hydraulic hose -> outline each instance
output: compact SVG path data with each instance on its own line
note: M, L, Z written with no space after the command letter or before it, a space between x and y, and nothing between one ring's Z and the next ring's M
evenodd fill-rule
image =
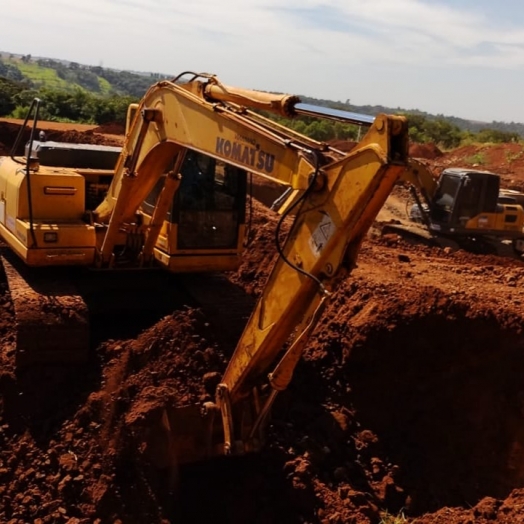
M303 202L313 189L319 173L320 164L318 154L314 152L315 165L315 169L311 177L310 182L305 192L283 213L278 222L275 231L275 243L277 251L279 255L285 263L299 273L311 279L316 282L322 294L327 294L327 290L320 280L317 277L294 264L285 256L284 252L279 240L280 233L283 222L293 209Z

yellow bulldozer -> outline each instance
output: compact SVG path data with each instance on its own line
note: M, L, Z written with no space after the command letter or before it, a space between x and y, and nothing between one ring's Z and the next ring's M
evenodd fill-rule
M68 268L79 268L89 272L94 286L99 275L160 270L176 273L216 272L236 269L241 258L246 227L246 190L248 173L279 183L288 190L278 209L282 217L293 216L293 224L284 243L277 243L279 257L216 390L214 403L167 408L151 433L157 435L155 455L168 464L196 461L217 455L240 454L259 449L264 443L264 427L276 396L287 387L310 334L319 321L332 289L354 269L362 241L398 180L418 182L424 168L408 158L408 129L405 117L383 115L373 117L304 104L296 96L272 94L226 86L215 75L185 73L152 86L135 109L122 149L62 144L36 140L39 100L35 100L27 120L33 115L32 133L24 156L0 157L0 234L5 244L2 259L13 299L17 320L17 361L20 366L52 362L78 362L86 358L89 314ZM291 117L301 115L369 126L367 133L349 154L311 139L262 116L261 110ZM485 214L494 211L482 206L477 210ZM48 268L61 268L49 278ZM130 285L140 285L138 275Z

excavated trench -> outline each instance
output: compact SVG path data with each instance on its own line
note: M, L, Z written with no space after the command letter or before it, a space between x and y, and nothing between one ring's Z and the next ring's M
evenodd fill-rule
M371 332L363 344L355 348L347 362L352 401L360 423L375 433L383 446L388 460L399 467L397 481L403 487L407 495L405 507L410 514L417 515L447 506L473 506L486 495L503 500L512 489L524 486L524 341L518 333L502 329L496 318L447 318L441 314L409 319L394 327Z
M7 502L1 518L19 515L28 520L54 514L47 504L66 509L68 516L128 522L204 522L323 522L330 515L339 514L339 522L379 523L381 509L414 517L449 506L472 507L486 495L503 501L513 489L524 486L524 344L516 327L509 329L503 311L496 314L476 303L457 304L442 293L427 288L387 286L359 278L343 283L314 336L289 388L278 400L269 432L267 449L260 455L196 465L182 469L178 494L167 491L164 473L152 469L140 452L140 443L131 438L126 422L140 407L142 400L163 403L181 399L205 400L202 380L207 373L222 373L231 348L233 322L225 306L218 321L211 302L204 310L189 308L173 312L126 342L112 331L122 319L108 318L107 330L102 333L95 366L55 387L39 369L39 389L32 395L4 377L1 386L3 399L0 461L8 465L1 482ZM16 496L23 491L46 504L27 504ZM246 286L254 285L249 272L237 279ZM5 323L4 344L9 343L11 326ZM77 457L74 466L67 462L69 456ZM232 288L219 296L231 296Z
M203 309L186 308L163 318L131 340L105 340L96 348L98 367L78 380L79 392L68 389L53 417L34 416L23 439L24 421L10 411L6 387L3 408L3 447L0 458L10 465L4 493L10 504L1 516L23 515L26 520L48 514L42 505L29 506L16 498L18 492L42 493L42 478L48 485L41 499L67 509L68 515L138 522L204 522L324 522L328 515L339 514L339 522L378 523L381 509L395 514L402 509L411 517L449 506L473 506L486 495L503 500L513 488L524 486L524 342L516 329L507 329L507 319L468 303L458 304L429 288L389 287L359 278L343 283L309 345L289 390L279 397L269 431L267 449L259 455L195 465L181 470L178 495L167 490L164 473L152 469L145 459L128 423L147 404L151 409L166 402L207 400L202 378L208 373L221 373L227 361L233 334L224 332L238 322L227 323L229 306L217 322L211 302ZM77 458L71 473L66 458L72 454ZM51 392L42 382L41 396ZM29 478L23 471L36 471Z
M473 507L486 496L504 500L514 488L524 487L524 342L517 330L506 329L494 314L474 314L465 304L458 306L449 302L433 313L410 310L414 303L402 304L388 312L387 298L368 319L367 325L357 327L335 301L331 313L317 331L288 391L280 396L275 407L266 450L261 455L215 461L182 468L179 497L172 500L172 518L177 522L198 522L215 518L222 522L322 522L322 515L337 512L342 520L355 516L357 522L379 522L380 510L395 514L402 511L411 518L447 507Z

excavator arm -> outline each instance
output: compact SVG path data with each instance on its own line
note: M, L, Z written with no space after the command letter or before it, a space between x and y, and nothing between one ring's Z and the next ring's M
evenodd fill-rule
M110 264L114 247L121 232L134 227L136 211L163 173L168 173L167 183L153 213L153 226L149 226L144 245L152 248L159 221L165 215L166 203L177 190L181 163L186 150L191 149L292 188L281 220L293 212L294 221L284 245L278 245L279 258L216 391L216 402L202 406L166 409L160 427L169 435L166 454L177 462L193 461L216 454L241 453L258 448L263 440L263 426L276 395L287 387L309 337L319 320L333 289L355 266L361 242L395 184L404 173L413 174L408 159L408 135L406 119L382 114L375 118L301 105L296 97L226 87L212 75L195 75L188 83L160 82L150 89L138 107L117 165L114 179L106 198L94 213L97 223L106 225L107 229L99 254L101 265ZM371 125L365 136L348 155L319 142L312 140L260 115L261 109L287 116L321 114L334 120Z
M408 183L420 192L426 203L430 202L436 192L438 184L436 179L429 168L421 162L415 159L411 158L408 161L407 168L403 173L400 180Z
M267 369L292 332L301 324L309 325L314 313L330 294L331 289L354 267L361 242L399 177L405 172L406 151L403 143L395 150L389 145L394 127L402 134L403 122L392 117L380 116L377 124L370 129L367 139L343 159L318 169L314 174L310 189L304 194L292 228L255 311L251 318L225 374L223 382L235 398L244 394L254 378ZM322 179L321 188L316 188L317 178Z
M342 159L317 169L312 177L310 186L297 206L296 218L263 293L246 327L217 391L217 403L220 407L225 431L225 449L242 449L261 427L277 392L287 387L310 334L314 329L334 288L355 266L360 245L376 216L398 180L407 169L407 129L403 118L380 115L357 148ZM238 435L235 417L235 407L250 399L254 388L265 382L267 371L271 392L258 412L248 434Z

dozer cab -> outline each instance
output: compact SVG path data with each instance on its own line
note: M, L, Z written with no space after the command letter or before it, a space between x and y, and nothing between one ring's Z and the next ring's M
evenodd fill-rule
M264 444L264 429L275 398L288 386L309 337L319 320L334 287L351 273L368 230L399 179L417 177L417 168L408 157L408 130L406 118L387 115L372 117L303 104L296 96L271 94L225 86L214 75L185 73L170 81L161 81L150 88L138 106L113 170L98 167L45 165L35 157L32 137L25 157L12 156L0 159L0 235L21 261L4 260L17 312L20 348L31 365L49 360L78 360L86 356L61 343L58 323L65 329L71 326L70 311L80 312L79 306L66 300L83 298L67 290L51 293L69 276L73 286L81 273L66 273L65 267L89 271L94 283L98 275L161 270L175 273L220 271L234 268L239 262L245 230L246 173L272 180L289 189L278 207L283 219L293 215L293 224L284 243L276 230L275 234L279 256L216 390L215 401L204 405L174 406L166 404L146 443L159 466L195 461L218 455L240 454L259 449ZM369 126L368 132L349 154L302 135L261 115L260 109L289 117L301 115ZM13 292L18 284L39 291L27 281L47 269L60 268L31 312L33 323L46 324L46 340L33 341L22 305L27 294ZM62 314L44 318L39 313L57 306ZM142 279L137 275L129 285L138 286ZM80 342L86 324L75 333ZM36 101L33 136L39 107ZM29 272L22 266L36 266Z

